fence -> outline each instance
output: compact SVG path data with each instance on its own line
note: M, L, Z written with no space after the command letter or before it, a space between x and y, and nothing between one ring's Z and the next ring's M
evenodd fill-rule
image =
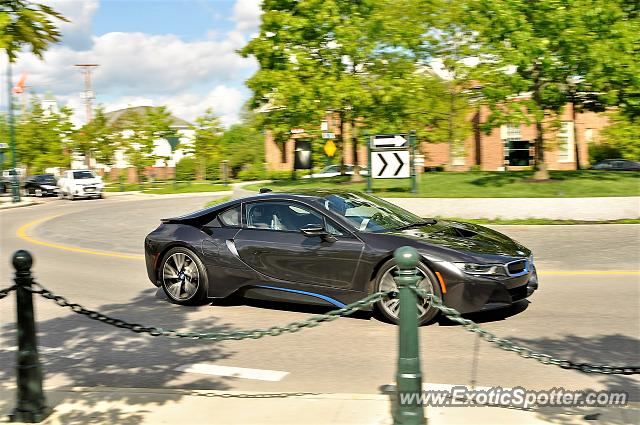
M124 329L159 337L211 340L231 340L254 339L266 336L276 336L286 332L295 332L346 316L387 297L394 296L393 292L377 292L342 308L282 326L227 332L212 332L208 333L186 332L132 323L91 310L53 293L33 280L31 269L34 260L27 251L20 250L13 255L13 263L15 270L15 285L0 290L0 300L5 299L11 292L16 291L18 349L17 356L17 403L9 418L14 422L38 423L47 418L53 410L47 404L43 389L43 374L38 355L35 320L33 306L33 293L53 301L58 305L95 320ZM426 424L423 407L418 397L403 397L422 392L422 378L420 362L417 297L427 298L431 305L452 320L460 324L466 329L479 335L485 340L505 350L514 352L525 358L530 358L544 364L555 365L565 369L572 369L585 373L620 374L625 375L640 374L640 366L616 366L575 363L565 359L560 359L519 346L508 340L497 337L474 322L461 316L457 310L445 306L439 298L416 287L420 279L417 272L420 256L414 248L404 247L395 250L394 257L399 269L395 281L397 285L400 306L399 321L399 343L393 416L395 425L417 425ZM400 403L400 400L411 400L411 403Z

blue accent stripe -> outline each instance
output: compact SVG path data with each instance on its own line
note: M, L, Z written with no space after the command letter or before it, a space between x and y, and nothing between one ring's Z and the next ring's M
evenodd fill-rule
M262 285L256 285L259 287L269 289L277 290L287 292L296 293L310 296L321 299L330 303L340 308L347 306L345 304L338 301L330 297L323 295L305 291L293 289L276 287L272 286Z

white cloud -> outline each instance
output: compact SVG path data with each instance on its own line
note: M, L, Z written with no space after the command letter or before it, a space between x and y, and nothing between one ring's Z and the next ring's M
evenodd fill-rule
M62 33L62 43L75 50L85 50L91 48L92 43L91 28L92 19L99 6L99 0L44 0L43 3L50 6L67 18L70 22L56 22Z
M248 33L256 32L258 30L260 23L260 18L262 11L260 6L261 4L261 0L237 0L234 6L233 20L236 22L236 29L241 32Z
M40 94L51 92L64 104L75 109L74 122L85 123L85 113L80 94L83 89L82 73L74 64L95 63L101 65L93 71L92 81L96 99L93 104L102 104L109 110L145 105L166 105L175 115L191 121L211 106L227 126L237 122L246 94L241 88L245 79L258 67L254 58L243 58L235 52L245 45L251 33L257 31L260 21L260 0L236 0L231 19L236 23L232 30L196 41L186 41L173 34L153 35L139 32L135 33L112 32L97 36L91 36L91 18L99 6L99 0L47 0L47 4L69 17L72 22L61 27L65 38L62 44L52 46L41 61L30 53L21 54L14 68L14 80L22 71L28 74L27 83L31 91Z

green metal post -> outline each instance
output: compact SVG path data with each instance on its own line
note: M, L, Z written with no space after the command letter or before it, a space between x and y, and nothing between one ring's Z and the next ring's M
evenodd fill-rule
M410 153L410 165L411 187L411 192L415 194L417 191L417 186L414 157L415 157L416 137L416 130L411 130L409 135Z
M368 170L366 191L367 193L371 193L373 192L372 187L372 177L373 179L372 172L373 174L372 164L371 143L370 138L368 132L366 132L364 136L365 138L365 143L367 147L368 164L369 172Z
M36 423L41 422L50 415L52 409L47 407L43 389L43 379L41 367L38 356L35 320L31 288L33 281L31 271L33 260L29 252L21 250L13 254L13 265L15 269L15 282L18 287L16 291L17 307L17 329L18 345L16 374L17 378L17 405L9 416L11 422L17 422Z
M396 377L396 398L393 413L394 425L425 425L427 422L424 415L424 408L420 402L422 390L422 377L419 353L417 294L411 288L416 286L420 279L417 273L417 266L420 260L420 256L416 249L406 246L395 250L394 259L399 269L398 274L394 279L399 289L399 350L398 365Z
M16 140L15 139L14 120L13 105L12 82L11 61L8 59L7 66L7 78L8 100L8 113L9 135L12 154L12 165L13 169L12 184L12 202L16 203L20 202L19 183L17 172Z

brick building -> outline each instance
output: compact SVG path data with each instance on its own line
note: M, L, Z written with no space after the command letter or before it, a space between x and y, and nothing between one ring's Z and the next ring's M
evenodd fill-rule
M425 167L443 166L446 170L457 171L466 171L476 168L487 171L517 170L525 168L533 164L535 133L535 124L505 125L495 128L489 135L480 130L479 123L485 122L489 114L488 108L484 106L469 116L469 124L472 129L467 139L459 146L454 146L454 154L450 166L449 161L449 146L447 142L437 143L420 143L419 152L425 157ZM577 142L581 166L588 164L588 147L590 143L598 142L601 130L608 124L606 114L590 112L576 114L576 134L574 134L571 110L571 105L567 104L560 119L560 127L554 130L550 120L545 126L544 156L549 170L576 170L575 146ZM265 161L269 170L291 170L293 166L295 139L309 139L305 133L294 135L284 143L276 143L268 131L265 138ZM346 124L344 157L346 164L353 164L353 158L350 127ZM336 115L328 114L327 119L330 131L334 132L337 138L340 133L340 124ZM367 166L367 153L365 145L361 142L358 148L358 163L362 166ZM324 140L313 140L313 143L324 143Z

